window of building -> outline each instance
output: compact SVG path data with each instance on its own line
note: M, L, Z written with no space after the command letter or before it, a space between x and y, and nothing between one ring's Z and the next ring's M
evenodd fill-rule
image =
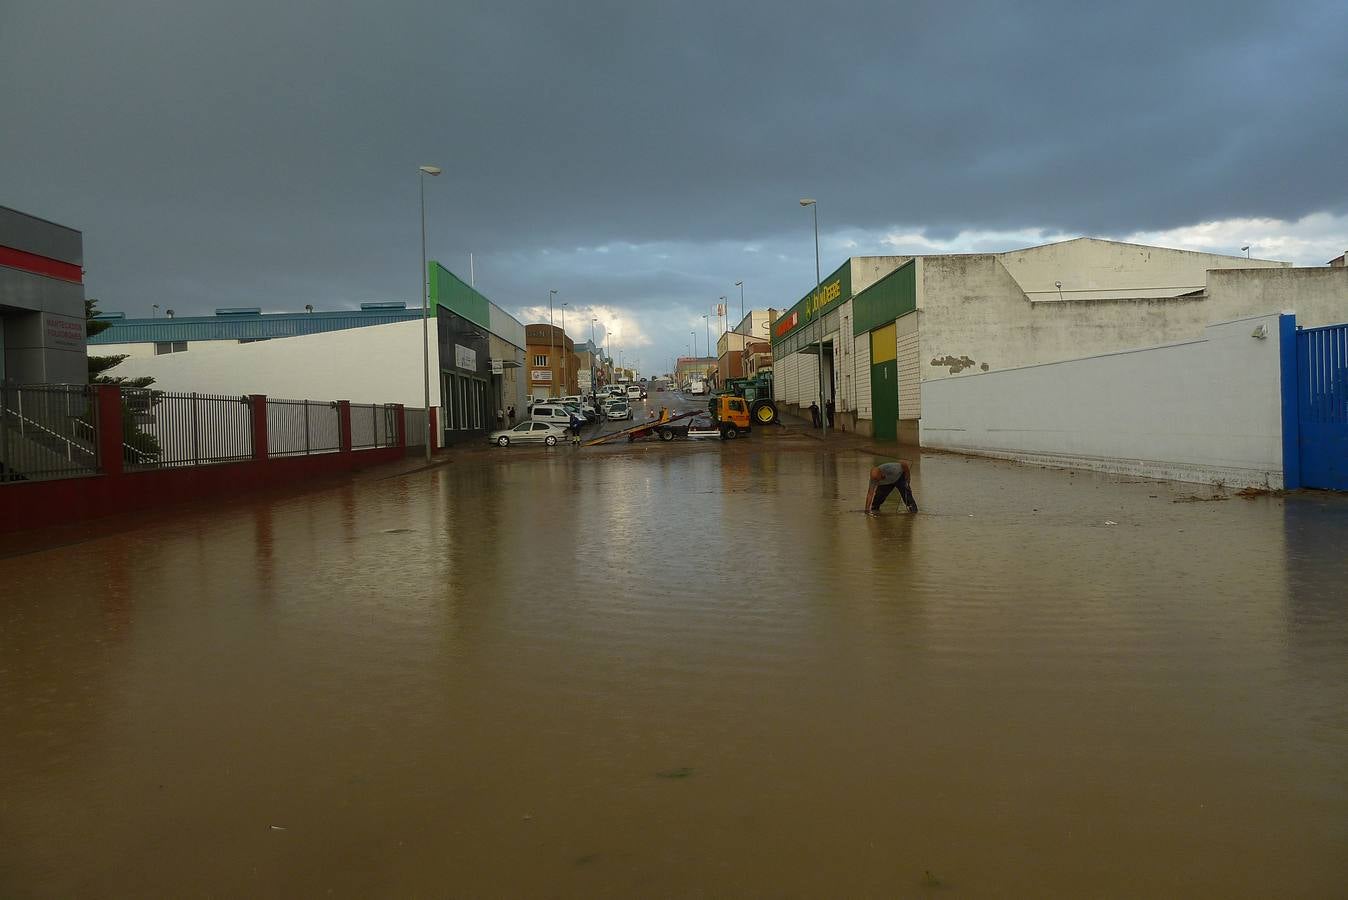
M548 364L548 359L547 355L535 355L534 360L534 366L539 367L546 367Z
M183 341L174 341L172 342L155 342L155 355L161 355L178 352L184 352L188 349L187 342Z

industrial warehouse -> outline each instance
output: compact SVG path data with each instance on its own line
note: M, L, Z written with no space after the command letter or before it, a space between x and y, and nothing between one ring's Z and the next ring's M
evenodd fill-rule
M214 316L174 317L171 308L152 318L130 319L112 310L98 316L110 326L89 341L99 354L126 355L115 374L131 378L149 376L178 390L223 394L259 393L296 398L337 396L360 403L402 403L411 412L425 407L422 367L422 310L400 301L363 303L358 310L263 313L259 307L217 309ZM525 379L520 377L525 351L524 325L435 261L430 263L430 368L440 376L430 380L430 406L435 412L439 445L446 446L481 436L495 426L496 410L525 407Z
M911 444L930 444L922 428L923 386L932 382L966 373L995 371L1199 338L1210 323L1294 308L1303 327L1342 322L1348 307L1340 268L1292 268L1289 263L1132 244L1092 238L1081 238L1002 253L851 257L776 320L772 332L775 397L785 410L799 415L812 404L835 404L835 427Z

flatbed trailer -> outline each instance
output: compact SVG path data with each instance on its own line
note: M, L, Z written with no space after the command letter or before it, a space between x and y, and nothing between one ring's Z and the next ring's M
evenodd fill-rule
M694 410L671 416L667 408L662 408L660 415L657 419L636 424L625 429L598 437L585 442L584 446L596 446L624 436L630 441L659 432L671 423L702 414L702 410Z

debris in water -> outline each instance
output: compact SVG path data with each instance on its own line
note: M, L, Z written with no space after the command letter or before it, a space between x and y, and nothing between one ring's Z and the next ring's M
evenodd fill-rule
M269 825L270 829L274 831L286 831L287 829L286 827L277 825Z
M1104 523L1105 526L1114 526L1118 524L1118 523L1112 520L1106 520Z
M657 777L672 779L683 779L691 776L694 770L690 767L680 767L678 768L656 772Z
M943 886L943 882L929 870L924 870L923 877L921 883L924 888L939 888Z

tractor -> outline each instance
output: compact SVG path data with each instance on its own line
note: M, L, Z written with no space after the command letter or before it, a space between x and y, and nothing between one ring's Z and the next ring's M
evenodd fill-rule
M727 380L722 390L718 392L718 396L732 396L744 399L748 407L750 420L755 427L776 424L778 420L778 412L772 397L772 371L765 371L748 378L732 378Z

